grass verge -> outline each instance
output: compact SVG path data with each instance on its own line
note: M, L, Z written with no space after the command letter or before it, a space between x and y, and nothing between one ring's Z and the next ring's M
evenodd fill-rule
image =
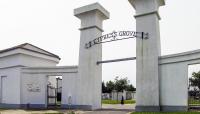
M102 104L121 104L121 101L115 100L102 100ZM124 100L124 104L134 104L135 102L135 100Z
M191 105L200 105L200 100L194 99L195 98L191 98L188 100L190 106Z

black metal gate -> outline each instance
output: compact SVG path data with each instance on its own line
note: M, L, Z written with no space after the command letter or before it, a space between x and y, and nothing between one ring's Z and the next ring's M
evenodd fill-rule
M57 104L57 95L56 88L51 86L52 85L47 85L47 104L48 108L50 106L56 106Z
M59 92L61 88L57 88L50 86L52 85L47 85L47 107L60 107L61 105L61 92Z
M188 105L189 109L198 109L199 111L200 107L200 91L197 87L191 86L189 86L188 89Z

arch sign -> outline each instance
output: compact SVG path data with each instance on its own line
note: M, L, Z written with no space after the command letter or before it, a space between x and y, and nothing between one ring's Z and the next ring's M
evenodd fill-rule
M114 31L113 32L106 34L94 39L95 40L89 41L89 42L85 44L85 47L86 49L91 47L97 44L105 43L115 41L128 39L133 38L137 38L148 39L148 33L143 32L127 31L117 31L119 32Z

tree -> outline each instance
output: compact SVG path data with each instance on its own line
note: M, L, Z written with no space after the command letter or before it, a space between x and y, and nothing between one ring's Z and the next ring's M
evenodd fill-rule
M102 93L107 93L107 87L105 85L104 80L102 83Z
M114 90L115 86L114 82L112 81L108 81L106 84L107 92L110 93Z
M111 80L107 82L106 81L106 85L104 81L102 83L102 93L110 93L114 90L116 90L118 92L123 92L123 90L132 91L136 91L136 87L135 89L134 86L131 84L129 84L130 82L126 76L126 78L122 78L116 77L114 81L111 81Z
M117 92L117 100L118 98L118 92L123 92L123 90L127 90L127 89L130 85L129 84L130 82L127 77L123 78L118 79L120 78L118 77L116 77L115 80L115 89ZM123 95L122 98L123 100Z
M126 88L127 91L136 91L136 88L131 84L127 86L129 87Z
M116 77L115 80L115 90L118 92L123 92L123 90L126 90L128 86L129 82L128 78L126 77L127 78L123 78L119 79L119 77Z
M193 77L189 78L190 84L190 86L198 87L199 91L200 89L200 71L198 72L194 72L193 71L192 76Z

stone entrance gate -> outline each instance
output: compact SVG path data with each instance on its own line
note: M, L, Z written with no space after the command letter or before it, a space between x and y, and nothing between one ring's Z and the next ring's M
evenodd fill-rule
M193 64L199 63L200 50L187 52L183 53L161 56L160 32L159 25L159 21L161 18L158 11L160 6L166 5L164 0L129 0L130 4L133 6L136 11L136 15L134 16L136 20L136 31L148 33L148 39L137 38L136 41L136 83L137 87L136 98L136 111L188 111L188 95L187 91L188 83L188 65ZM103 21L109 18L109 12L97 3L93 4L81 7L74 10L74 15L81 20L81 26L80 30L81 32L80 41L79 60L78 77L80 85L84 85L77 89L82 90L82 91L78 96L79 104L89 107L92 109L97 109L101 108L101 90L102 66L95 63L102 60L102 44L92 46L91 48L85 48L85 44L89 42L102 35L103 29L102 25Z

